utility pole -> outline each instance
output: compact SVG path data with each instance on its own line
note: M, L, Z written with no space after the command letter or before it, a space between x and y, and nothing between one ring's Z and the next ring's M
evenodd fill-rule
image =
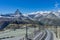
M28 32L27 23L26 26L26 40L28 40Z
M56 27L56 38L57 36L57 25Z

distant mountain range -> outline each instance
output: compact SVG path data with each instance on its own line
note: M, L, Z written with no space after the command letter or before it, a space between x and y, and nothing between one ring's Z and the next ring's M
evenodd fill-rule
M46 12L42 11L44 12L36 12L29 14L28 13L28 17L29 17L34 20L41 22L46 25L55 25L60 26L60 12L59 11L55 12L51 11L44 11Z
M21 21L30 21L33 20L31 21L36 21L44 23L45 25L60 25L60 13L58 10L57 12L51 11L40 11L31 13L25 14L23 14L17 9L14 14L12 14L0 15L0 21L12 21L10 20L16 21L14 20ZM58 23L59 23L59 24L58 24Z

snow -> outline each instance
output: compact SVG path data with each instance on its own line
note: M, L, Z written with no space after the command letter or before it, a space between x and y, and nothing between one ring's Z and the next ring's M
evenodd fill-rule
M3 33L4 32L0 33L0 38L9 37L13 36L15 38L9 38L5 40L12 39L18 39L22 37L23 35L24 37L26 33L26 29L18 29L14 31L12 30L8 31ZM34 32L34 28L28 28L28 35ZM38 30L38 28L35 29Z

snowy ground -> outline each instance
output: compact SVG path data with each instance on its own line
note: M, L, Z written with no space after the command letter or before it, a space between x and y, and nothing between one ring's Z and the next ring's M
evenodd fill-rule
M60 40L60 39L57 38L57 40Z
M18 38L24 36L25 36L26 32L26 31L25 27L24 29L16 29L15 31L11 30L7 30L3 32L0 32L0 38L9 37L11 37L11 36L15 38L12 38L13 39ZM28 28L28 34L30 34L34 32L34 28ZM37 28L36 28L37 30L39 29ZM8 38L10 39L12 39L10 38ZM6 38L6 40L7 40L7 39Z

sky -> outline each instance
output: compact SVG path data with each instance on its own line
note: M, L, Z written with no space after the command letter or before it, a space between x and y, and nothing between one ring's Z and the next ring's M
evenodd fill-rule
M26 13L27 13L39 11L43 11L48 10L46 11L51 10L56 10L60 9L60 0L0 0L0 14L4 14L13 13L17 10L15 9L19 9L21 11L19 12Z

